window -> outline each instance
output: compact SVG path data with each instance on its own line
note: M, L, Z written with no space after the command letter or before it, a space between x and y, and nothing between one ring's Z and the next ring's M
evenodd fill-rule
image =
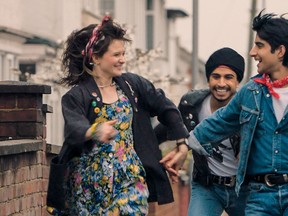
M149 51L149 49L153 49L154 45L153 34L154 36L154 30L153 32L154 24L154 17L151 15L147 15L146 18L146 39L147 37L146 42L146 47Z
M101 15L111 15L109 16L114 17L115 10L114 12L115 3L114 0L100 0L100 7Z
M21 81L27 81L27 74L25 73L31 74L35 74L36 72L36 65L33 63L29 63L31 64L20 64L19 67L21 74L20 72L19 79Z
M147 0L146 3L146 10L147 10L150 11L148 10L153 10L154 6L153 8L153 0Z
M153 49L154 47L154 1L152 0L146 0L146 49Z

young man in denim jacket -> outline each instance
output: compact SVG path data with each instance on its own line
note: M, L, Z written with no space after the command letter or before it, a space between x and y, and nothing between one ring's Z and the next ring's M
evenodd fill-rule
M190 133L189 144L191 148L199 153L209 156L213 153L213 147L212 143L218 142L232 135L237 131L240 131L241 142L240 145L240 159L237 173L236 188L236 193L239 193L241 185L249 184L250 193L246 207L245 214L261 216L271 215L275 216L280 215L288 215L288 153L287 149L288 143L288 38L288 20L283 17L279 17L274 14L260 14L254 18L252 29L257 32L254 43L249 55L257 61L258 75L254 77L245 85L240 90L232 99L227 106L218 110L210 117L204 120ZM171 166L172 160L168 165Z
M213 143L213 157L207 157L198 153L193 150L193 161L192 188L189 207L188 211L188 215L216 215L220 216L224 210L230 215L237 216L243 216L247 197L247 190L242 189L238 198L235 189L235 180L238 163L237 156L239 152L239 148L240 138L238 132L222 142ZM209 89L191 90L184 95L180 100L179 109L186 127L190 131L205 118L209 116L218 109L228 104L236 92L237 88L243 77L245 65L244 58L234 50L228 47L224 47L214 52L208 59L205 65L205 69L207 81ZM162 131L166 128L162 125L158 125L155 129L157 137L160 142L167 140L164 132Z

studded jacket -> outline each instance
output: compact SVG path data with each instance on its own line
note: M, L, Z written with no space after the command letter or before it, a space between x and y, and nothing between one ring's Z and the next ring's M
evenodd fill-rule
M173 201L173 194L168 177L164 168L159 162L162 157L156 137L151 124L151 117L157 116L157 119L168 128L169 139L174 140L189 136L188 132L183 122L178 109L170 100L166 98L163 91L154 87L149 81L135 74L127 72L118 77L115 77L114 80L128 98L133 108L133 120L132 125L135 150L141 161L146 171L146 179L149 191L149 202L153 202L158 201L159 204L165 204ZM80 155L83 150L89 151L91 147L91 141L85 141L85 133L98 116L94 111L96 107L101 108L103 106L101 94L93 78L92 77L87 80L83 81L66 93L62 98L62 110L65 122L64 132L65 136L65 140L60 153L65 162L75 156Z
M202 89L200 90L192 90L183 95L180 101L178 108L181 113L184 123L188 131L192 131L199 123L198 115L200 111L202 103L206 97L210 95L210 89ZM203 185L207 186L210 184L207 180L207 178L210 174L210 173L206 156L200 154L192 150L193 160L194 160L193 175L192 173L193 180L203 184ZM158 142L161 143L167 140L165 137L165 126L160 124L154 129L157 135ZM234 135L230 138L234 140L232 147L236 156L239 151L239 144L240 140L238 135Z
M202 90L192 90L185 94L181 99L178 107L181 113L184 123L188 130L189 131L193 130L195 127L199 122L198 116L201 106L202 103L207 96L211 94L209 89L204 89ZM209 169L206 157L197 153L193 151L193 156L194 164L192 177L195 179L198 175L205 177L209 175Z

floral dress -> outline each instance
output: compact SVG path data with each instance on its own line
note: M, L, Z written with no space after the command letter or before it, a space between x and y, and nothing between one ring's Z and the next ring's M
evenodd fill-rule
M72 159L68 164L68 177L66 183L67 190L66 198L68 206L69 215L89 216L96 215L101 215L105 216L116 215L143 216L148 214L148 190L145 181L145 172L141 162L133 147L132 121L133 111L130 103L128 99L117 85L116 87L119 98L116 102L109 104L104 104L101 109L92 104L95 108L94 111L98 116L95 121L100 123L114 119L119 119L114 126L118 133L113 141L109 143L95 142L91 151L82 153L80 157Z

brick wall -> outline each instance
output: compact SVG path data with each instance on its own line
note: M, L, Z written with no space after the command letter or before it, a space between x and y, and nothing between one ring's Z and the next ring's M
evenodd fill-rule
M46 106L42 104L42 94L51 94L51 87L43 85L35 85L24 82L8 81L1 81L0 84L0 140L19 139L27 138L36 139L45 139L46 112L50 112L48 111Z
M53 110L47 106L42 104L42 94L48 94L52 92L49 86L31 84L22 82L8 81L2 81L0 84L0 216L16 215L38 216L46 215L46 198L47 182L49 170L47 163L53 155L46 152L47 145L45 141L46 133L46 113Z
M0 186L0 215L26 215L33 216L44 215L45 212L43 206L45 206L45 193L47 186L48 171L48 167L43 163L46 157L42 151L34 151L36 152L18 153L17 158L15 154L0 157L1 166L0 167L1 171Z

